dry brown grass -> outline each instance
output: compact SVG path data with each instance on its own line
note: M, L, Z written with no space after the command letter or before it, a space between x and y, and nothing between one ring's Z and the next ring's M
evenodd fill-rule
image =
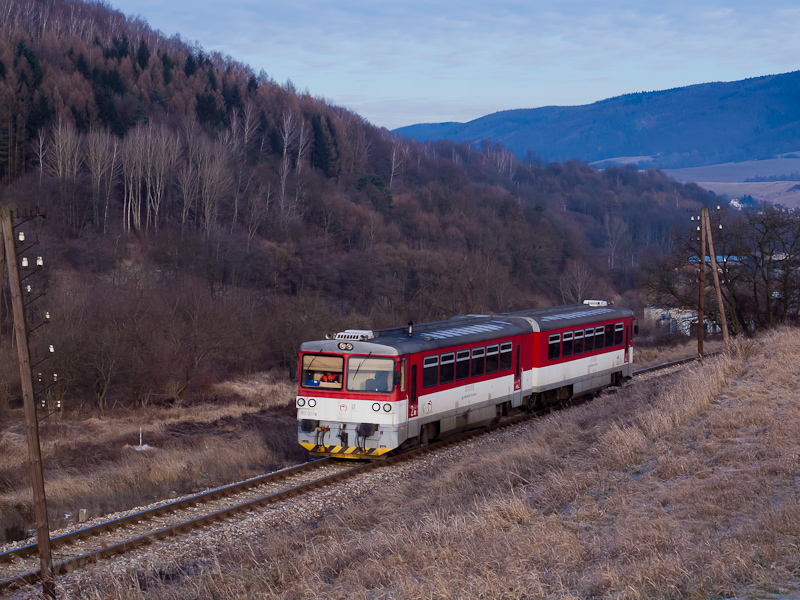
M48 507L52 525L56 527L75 518L80 508L87 509L89 516L98 516L206 487L225 484L302 461L306 456L296 443L294 408L289 407L293 395L290 384L261 375L248 390L241 382L219 387L214 401L177 404L134 411L114 410L101 417L82 419L52 417L41 422L40 428ZM31 526L31 504L24 423L21 410L5 414L4 428L0 433L0 543L20 538ZM146 449L138 451L140 427Z
M256 400L262 403L265 407L278 406L283 406L293 399L296 394L297 386L285 379L280 379L269 373L260 373L250 377L222 383L213 386L215 393L225 396L237 396L247 400Z
M484 443L372 494L343 511L332 512L316 522L287 531L266 531L246 552L232 549L213 558L213 569L180 577L181 565L164 566L136 581L97 582L96 591L125 598L234 597L326 598L671 598L747 597L746 591L797 594L800 532L800 409L797 402L800 338L796 330L780 330L753 342L739 342L723 355L664 380L625 389L569 411L558 413L507 436L496 448ZM158 587L141 587L149 575Z
M640 346L636 346L634 352L634 368L638 369L653 366L686 358L697 356L697 343L696 339L687 338L686 341L673 345ZM723 348L723 344L721 340L716 339L704 340L704 353L721 351Z

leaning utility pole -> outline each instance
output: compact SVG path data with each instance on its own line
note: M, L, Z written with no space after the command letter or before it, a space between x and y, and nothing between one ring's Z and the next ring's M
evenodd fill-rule
M29 350L21 282L16 251L12 210L8 207L0 207L0 240L3 244L7 260L9 285L12 302L12 309L17 347L26 424L26 433L34 501L34 512L37 530L37 539L40 558L40 572L43 593L46 597L55 598L55 581L51 556L50 537L46 503L42 461Z
M707 236L707 241L716 293L716 297L719 311L724 344L727 344L729 340L729 334L718 272L718 267L710 222L709 208L705 205L702 210L702 226Z
M700 233L700 255L699 290L698 313L697 347L698 355L698 359L701 363L703 359L704 323L705 276L706 231L702 224L702 222L708 213L708 207L703 205L702 210Z

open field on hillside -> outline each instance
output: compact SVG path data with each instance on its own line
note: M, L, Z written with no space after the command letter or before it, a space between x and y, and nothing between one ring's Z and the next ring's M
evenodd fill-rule
M707 181L712 182L743 182L747 179L785 175L800 171L800 158L777 157L769 159L745 161L676 169L663 169L664 173L680 181L689 182Z
M696 181L697 185L718 195L726 195L730 198L741 198L746 195L750 195L758 201L764 201L775 204L780 204L787 207L800 207L800 190L794 189L799 182L791 181L763 182L730 182Z
M230 537L227 548L206 558L205 564L152 564L118 578L96 577L85 593L98 597L165 598L279 597L284 598L763 598L796 597L800 592L800 468L797 440L800 435L800 406L797 401L800 345L798 330L783 329L754 340L739 340L724 354L665 379L640 384L467 447L356 498L344 509L332 510L301 525L249 530Z
M738 198L749 195L756 199L793 207L800 206L800 190L794 189L799 183L795 181L748 182L745 180L760 177L771 177L800 172L800 159L794 158L780 157L776 158L756 161L745 161L678 169L663 169L664 173L681 182L695 182L701 187L718 195L726 195L731 198Z

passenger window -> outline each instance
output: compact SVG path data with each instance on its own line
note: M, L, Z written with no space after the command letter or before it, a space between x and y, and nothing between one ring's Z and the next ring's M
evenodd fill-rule
M470 374L470 350L462 350L457 352L456 359L456 379L459 380L468 378Z
M486 373L493 373L498 371L499 367L499 346L497 345L487 346L486 361Z
M500 345L500 357L499 362L500 370L506 370L511 369L513 360L512 359L512 342L505 342Z
M584 348L587 353L594 351L594 328L589 328L585 330Z
M438 383L438 374L439 356L429 356L423 358L423 388L435 387Z
M583 352L584 342L584 330L579 330L574 332L573 352L575 356Z
M455 378L455 354L451 352L441 355L440 378L440 384L452 383Z
M485 353L485 348L472 348L471 377L478 377L484 375L485 359L484 360Z
M601 326L595 328L595 350L602 350L604 346L604 328Z
M615 326L615 330L614 345L619 346L623 344L624 332L624 323L617 323Z
M553 334L549 336L548 351L548 360L555 360L560 358L560 341L561 339L560 334Z
M565 332L563 335L562 353L562 357L567 357L572 355L573 351L573 332Z
M605 326L605 347L608 348L614 345L614 324L609 324Z

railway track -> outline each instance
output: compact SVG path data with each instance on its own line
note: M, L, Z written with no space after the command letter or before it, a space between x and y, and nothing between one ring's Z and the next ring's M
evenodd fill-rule
M370 462L342 461L326 458L313 461L280 471L208 491L172 502L62 534L51 539L53 569L56 575L70 572L107 557L124 554L144 545L200 528L261 506L278 503L302 494L343 480L371 470L381 468L456 444L472 438L534 418L551 411L547 409L507 418L498 423L479 430L467 432L378 461ZM33 543L0 553L0 592L36 582L40 579L38 549L37 544ZM635 371L634 376L655 372L695 361L693 357Z
M55 574L67 573L108 556L123 554L143 545L201 527L262 505L278 502L351 476L370 464L349 464L329 459L322 459L199 494L70 532L51 539L52 557ZM38 545L34 543L0 553L0 592L13 587L36 582L40 579Z

